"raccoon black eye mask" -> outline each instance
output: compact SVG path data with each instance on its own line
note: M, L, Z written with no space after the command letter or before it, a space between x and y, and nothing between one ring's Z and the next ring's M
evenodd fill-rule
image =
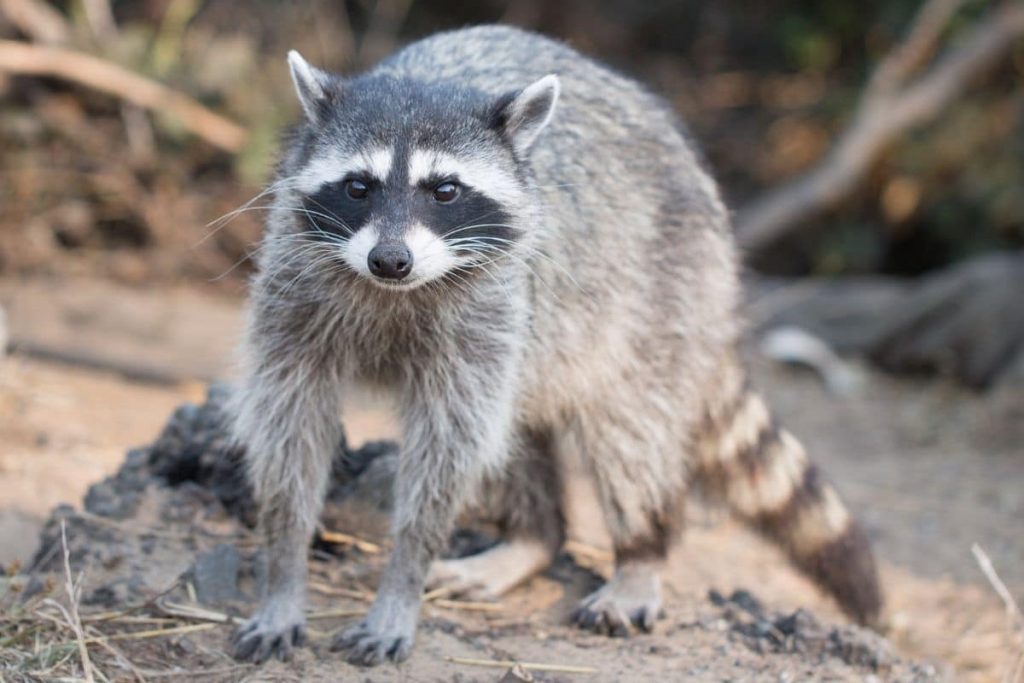
M304 641L307 549L321 509L339 429L340 398L362 383L392 392L403 434L395 484L394 547L369 613L334 637L333 648L357 666L404 660L413 649L422 591L439 587L474 598L494 598L546 567L565 541L563 473L571 460L592 479L614 547L616 568L610 581L580 602L571 619L581 628L614 635L653 629L662 608L660 575L671 547L680 541L686 497L692 486L725 503L736 516L775 542L855 620L875 624L882 607L874 560L861 528L792 434L779 425L751 385L735 348L740 335L738 263L726 209L669 107L642 87L555 41L516 29L490 26L439 34L411 45L364 74L348 78L318 70L294 52L288 58L303 114L283 149L250 302L242 381L230 407L235 437L243 446L269 560L267 596L232 638L236 657L256 661L288 656ZM505 531L501 544L473 557L439 561L457 515L471 502ZM626 183L630 193L607 192Z

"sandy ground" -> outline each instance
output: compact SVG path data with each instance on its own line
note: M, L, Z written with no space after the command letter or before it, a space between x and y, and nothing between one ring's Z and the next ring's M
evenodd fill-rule
M869 528L881 558L893 627L890 637L902 654L954 670L957 680L1003 681L1020 651L998 599L970 556L971 543L981 544L1018 600L1024 599L1024 455L1019 437L1021 394L1010 392L982 399L941 384L897 381L873 374L860 397L841 399L828 395L812 375L755 362L755 378L785 421L804 441ZM669 672L686 663L694 680L702 680L686 652L691 640L697 653L721 645L708 631L681 626L707 620L707 589L751 588L775 610L809 607L827 619L841 620L834 608L755 536L714 514L695 509L685 544L676 552L667 574L670 617L654 642L639 638L622 643L570 635L561 622L573 584L542 576L514 592L498 625L486 616L430 612L417 657L473 656L473 652L562 661L597 661L620 672L633 671L652 658L659 663L648 672ZM33 552L37 525L58 502L78 504L86 487L120 465L126 448L150 441L176 404L201 397L202 383L158 384L126 380L117 374L13 355L0 362L0 562L6 564ZM379 406L356 403L346 415L352 442L390 434L390 418ZM736 669L718 669L714 677L738 680L779 680L779 667L767 667L752 652L733 661ZM279 680L315 680L324 673L311 650L289 667L277 664L266 672ZM604 539L584 494L575 507L575 537L600 548ZM365 680L437 680L413 675L415 666ZM498 677L449 666L456 680L494 680ZM787 680L815 680L796 660ZM186 567L192 557L186 553L164 569L169 575ZM611 670L591 680L627 680ZM467 646L475 637L486 645ZM11 329L17 343L17 320Z

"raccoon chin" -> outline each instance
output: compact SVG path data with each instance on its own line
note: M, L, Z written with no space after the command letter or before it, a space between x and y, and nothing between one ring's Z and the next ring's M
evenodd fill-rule
M432 280L430 278L420 277L416 277L399 281L388 281L371 275L364 278L380 289L395 292L406 292L418 289Z

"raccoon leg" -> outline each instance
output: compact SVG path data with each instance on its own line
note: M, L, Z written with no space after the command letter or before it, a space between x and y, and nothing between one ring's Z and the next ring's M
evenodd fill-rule
M862 624L879 626L882 599L875 563L869 542L862 529L848 511L831 485L827 483L808 459L802 445L787 431L776 425L762 399L745 385L737 386L732 398L710 412L700 438L698 478L705 489L725 501L738 516L784 549L794 564L834 597L847 614Z
M427 580L428 589L446 588L455 594L474 599L495 599L548 566L564 542L565 524L562 506L562 478L560 468L551 447L549 431L524 428L517 429L514 450L503 476L487 483L481 496L482 516L497 522L505 539L491 549L470 557L435 561Z
M334 642L334 649L346 650L349 662L369 666L387 660L400 661L407 658L412 648L426 576L431 563L445 546L457 515L466 499L472 496L487 471L500 471L507 456L507 439L511 424L514 382L511 368L502 367L503 357L496 351L494 356L487 356L489 367L470 367L466 359L454 365L441 358L439 367L417 367L418 376L403 391L400 410L404 424L403 451L400 455L395 490L394 547L379 585L376 598L366 617L342 632Z
M606 584L583 600L572 616L573 622L584 629L619 637L628 636L631 624L644 631L650 631L661 612L662 601L660 573L670 548L681 536L685 504L685 471L681 464L657 454L678 452L678 445L673 449L668 446L668 433L658 433L654 425L625 424L616 420L622 416L608 416L581 426L575 436L583 441L577 446L593 474L606 521L613 543L616 564L614 575Z
M293 367L268 366L258 370L249 381L233 398L234 431L238 440L245 444L247 473L259 508L259 525L263 535L269 564L267 594L256 614L237 629L232 638L233 655L238 659L262 662L275 655L282 660L289 657L293 648L301 645L304 639L308 546L322 505L329 476L331 458L340 438L338 383L320 364L317 372L301 366L301 360ZM305 377L302 383L289 380L295 377Z

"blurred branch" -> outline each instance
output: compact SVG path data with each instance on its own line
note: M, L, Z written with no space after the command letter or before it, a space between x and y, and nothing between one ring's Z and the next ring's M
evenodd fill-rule
M87 22L93 35L100 40L108 39L117 34L117 28L109 0L82 0L82 5Z
M868 85L868 98L882 92L891 92L909 78L933 55L941 37L950 20L963 5L966 0L931 0L924 3L915 17L909 32L902 44L895 47L876 69Z
M0 71L65 79L112 95L137 106L170 114L188 131L217 147L232 153L240 151L248 136L241 126L210 110L192 98L113 63L76 51L52 47L37 46L18 41L0 40Z
M764 247L830 206L850 195L860 183L872 164L891 143L907 130L934 118L945 109L972 79L994 66L1024 33L1024 4L1018 0L1003 3L978 22L957 48L948 51L915 80L909 80L931 55L947 24L963 0L928 0L918 14L906 40L885 58L872 77L859 103L851 124L841 135L836 145L821 163L807 174L768 192L738 213L736 231L740 243L749 250Z
M66 43L71 33L71 29L64 16L48 4L34 0L0 0L0 10L19 31L37 43L48 44L57 44Z

